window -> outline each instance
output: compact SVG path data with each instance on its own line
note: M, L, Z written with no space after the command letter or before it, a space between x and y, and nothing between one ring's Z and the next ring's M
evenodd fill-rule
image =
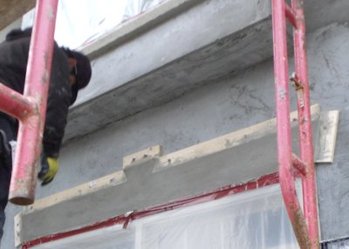
M84 47L88 45L104 34L110 31L121 23L156 6L165 1L166 0L83 0L76 0L72 1L68 0L59 1L55 39L62 46L67 46L71 48ZM22 27L24 28L33 25L34 15L34 10L32 10L23 17Z
M57 249L78 248L111 249L237 249L294 249L299 248L296 241L283 204L279 185L273 185L255 190L249 191L212 201L154 215L131 222L127 229L122 229L121 225L100 229L95 231L33 247L37 249Z

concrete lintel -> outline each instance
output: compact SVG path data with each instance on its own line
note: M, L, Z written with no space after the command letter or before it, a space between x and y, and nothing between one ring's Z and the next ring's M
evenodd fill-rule
M0 17L1 15L0 24L0 30L1 30L9 25L13 22L15 21L35 6L35 1L33 0L0 0Z
M82 91L76 104L72 109L66 131L65 141L94 131L109 124L123 119L149 108L163 104L195 88L223 77L227 77L264 60L272 57L272 35L270 1L248 0L168 0L158 7L131 20L119 26L84 50L93 58L94 75L90 86ZM310 31L333 22L347 22L347 9L349 1L345 0L309 0L304 3L306 16L307 30Z
M130 167L135 166L133 165L137 162L138 164L144 162L144 161L152 158L161 156L162 154L162 150L161 146L157 145L148 148L144 150L130 155L123 158L123 168L124 170Z
M75 137L84 135L110 123L118 121L141 111L167 102L196 87L236 73L272 56L272 36L270 2L266 1L251 0L247 2L238 0L226 0L218 1L206 0L198 1L194 0L188 1L180 0L184 4L190 4L191 8L184 8L177 4L172 4L175 12L168 10L162 14L156 12L156 17L166 21L158 22L145 32L136 32L136 28L130 28L130 32L135 32L137 36L120 44L101 56L93 60L94 73L90 85L82 91L75 105L71 110L66 130L65 141ZM171 18L164 18L168 13ZM167 4L177 1L171 0Z
M276 150L276 120L272 119L250 127L165 155L161 155L161 146L155 146L136 154L124 158L124 170L37 201L16 217L16 240L19 244L43 236L71 230L124 214L133 210L140 210L172 201L209 192L224 186L237 184L277 171ZM318 105L312 107L312 123L317 124L320 119L320 110ZM297 115L295 111L291 116L293 131L297 128ZM297 138L292 142L297 145Z
M151 29L174 16L186 10L196 4L204 0L169 0L150 10L145 13L142 13L135 18L120 25L115 28L101 37L99 37L95 40L91 41L91 44L83 48L82 47L82 52L87 55L88 55L90 59L93 59L104 54L105 53L127 41L130 40Z

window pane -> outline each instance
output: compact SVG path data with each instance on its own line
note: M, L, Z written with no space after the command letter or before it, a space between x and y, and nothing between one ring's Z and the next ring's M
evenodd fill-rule
M155 7L166 0L73 0L59 0L58 13L57 17L55 38L59 45L73 48L84 47L98 39L102 35L107 33L123 22ZM34 15L34 11L31 11L23 17L22 26L23 28L28 27L33 25Z
M141 230L136 249L220 249L256 249L285 248L289 249L298 248L291 226L284 208L280 191L278 186L272 186L244 193L192 207L184 208L180 210L168 212L138 221L136 223L136 230Z
M74 248L95 249L134 249L134 231L132 228L125 230L119 225L115 226L88 232L78 235L43 244L33 247L33 249L70 249Z
M119 225L82 234L72 237L34 247L34 249L66 249L70 248L103 249L238 249L299 249L284 207L279 187L275 185L211 201L184 208L166 212L138 220L133 221L126 230Z

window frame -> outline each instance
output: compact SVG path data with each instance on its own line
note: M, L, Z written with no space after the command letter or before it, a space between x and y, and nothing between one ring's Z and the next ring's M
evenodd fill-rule
M167 215L166 211L173 210L178 210L184 208L195 208L197 205L209 203L213 201L218 201L237 194L246 193L255 190L268 187L278 186L279 180L278 173L272 173L244 183L243 184L226 186L211 192L193 197L179 200L169 203L152 207L148 209L126 213L100 222L73 230L46 236L30 241L23 243L22 249L46 249L45 244L49 245L52 243L62 241L60 240L72 238L75 236L81 236L83 238L91 232L103 231L103 229L109 229L114 232L119 233L123 231L127 231L127 226L135 226L146 223L153 219L161 219L161 215ZM302 200L301 195L301 191L299 191L300 202ZM297 190L300 190L300 184L297 184ZM275 188L270 188L269 191L275 191ZM179 211L185 213L186 209ZM137 236L137 231L135 231L135 239ZM36 247L40 245L43 247Z

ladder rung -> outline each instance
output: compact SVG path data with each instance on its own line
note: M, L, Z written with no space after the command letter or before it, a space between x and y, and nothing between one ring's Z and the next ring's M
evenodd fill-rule
M288 20L296 29L297 27L296 14L292 8L286 3L285 6L285 13Z
M306 165L301 159L296 156L297 155L292 154L292 164L295 169L302 175L305 176L307 175L307 169Z

